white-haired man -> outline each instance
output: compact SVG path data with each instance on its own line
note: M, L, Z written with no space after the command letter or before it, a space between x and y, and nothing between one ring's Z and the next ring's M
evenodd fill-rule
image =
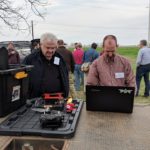
M61 92L65 95L63 96L66 97L68 96L69 89L68 72L66 65L66 64L61 56L56 52L57 46L57 40L56 36L50 33L46 33L41 36L40 41L41 47L40 51L33 53L26 57L23 63L29 65L33 65L34 67L31 72L30 74L29 93L29 98L39 97L40 96L45 93L52 93Z

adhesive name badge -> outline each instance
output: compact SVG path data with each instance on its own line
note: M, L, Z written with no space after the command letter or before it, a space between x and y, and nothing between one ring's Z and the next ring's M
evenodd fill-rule
M14 101L16 101L20 99L20 92L21 86L19 85L15 86L14 85L12 92L12 101L11 99L12 103Z
M124 72L117 72L119 73L115 73L115 77L116 79L123 78L124 78Z
M59 65L60 61L60 58L56 57L54 59L54 63L55 65Z

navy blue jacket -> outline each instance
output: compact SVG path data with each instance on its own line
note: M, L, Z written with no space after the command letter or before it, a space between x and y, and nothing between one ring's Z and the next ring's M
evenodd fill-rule
M45 61L43 61L42 56L43 58L41 51L40 51L33 53L29 55L24 59L23 64L29 65L33 65L34 67L30 73L29 74L29 98L33 98L42 96L41 89L42 80L44 71L44 65ZM61 56L56 52L55 52L54 56L58 57L60 58L59 69L61 76L63 91L64 97L67 97L69 92L69 81L68 72L66 64Z

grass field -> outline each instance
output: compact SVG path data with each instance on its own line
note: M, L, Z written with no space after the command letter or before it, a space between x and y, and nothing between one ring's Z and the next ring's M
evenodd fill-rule
M136 59L138 51L139 48L137 47L120 47L117 49L117 53L118 53L123 56L129 59L131 63L132 67L134 71L135 74L136 68ZM145 98L141 96L144 94L144 87L145 89L143 78L141 84L140 88L140 92L138 97L135 97L135 103L138 104L150 104L150 96L149 98ZM78 94L81 99L85 99L85 95L84 95L83 91L79 91L81 92L78 92ZM100 52L102 50L99 48L96 50ZM84 48L85 51L87 48Z
M136 68L136 59L138 51L138 47L121 47L118 49L118 53L126 57L130 60L132 67L134 71L135 74ZM140 96L135 98L135 103L139 103L150 104L150 96L149 98L145 98L141 96L144 94L145 85L144 84L143 78L141 84L140 88L140 92L139 94Z

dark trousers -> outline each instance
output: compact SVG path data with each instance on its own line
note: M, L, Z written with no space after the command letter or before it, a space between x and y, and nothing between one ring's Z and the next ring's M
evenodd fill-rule
M150 64L146 64L148 65L139 65L141 66L137 67L136 72L136 79L137 91L136 95L138 95L139 94L140 84L142 77L144 77L145 87L144 97L145 96L149 96L150 86L149 79L150 65Z

